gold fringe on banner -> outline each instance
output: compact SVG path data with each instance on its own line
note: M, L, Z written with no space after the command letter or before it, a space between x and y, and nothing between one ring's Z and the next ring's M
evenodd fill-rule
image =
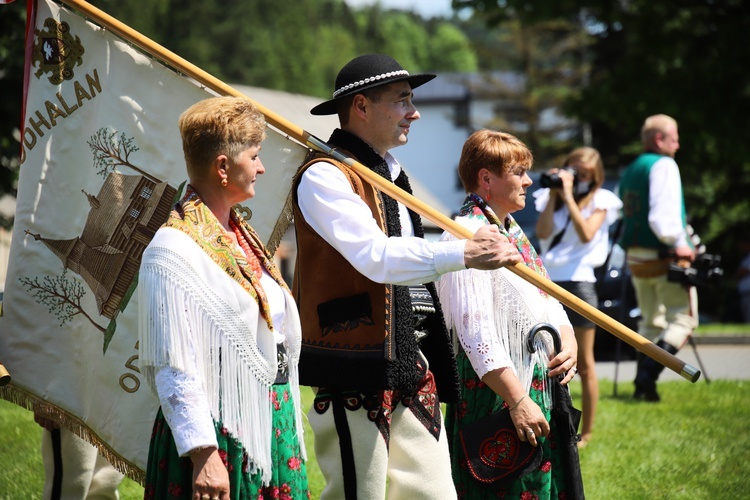
M103 457L117 470L143 486L145 485L145 472L118 454L78 418L50 403L22 389L11 384L0 388L0 398L22 407L52 421L70 431L79 437L95 446Z

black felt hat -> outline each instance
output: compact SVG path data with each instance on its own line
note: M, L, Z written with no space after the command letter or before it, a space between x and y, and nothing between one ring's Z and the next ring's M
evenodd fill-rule
M352 60L341 69L336 78L335 87L332 98L314 107L310 113L314 115L329 115L337 113L337 102L341 99L364 90L400 81L408 81L413 89L435 78L434 74L422 74L410 75L396 60L389 56L380 54L366 54Z

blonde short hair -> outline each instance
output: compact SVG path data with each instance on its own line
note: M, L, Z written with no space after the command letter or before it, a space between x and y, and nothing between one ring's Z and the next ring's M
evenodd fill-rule
M191 179L198 179L207 173L209 167L216 157L223 154L235 161L241 152L250 147L259 145L266 138L266 126L265 117L249 99L233 96L208 98L194 104L181 114L178 123L182 139L183 149L188 174Z
M466 192L475 191L478 185L478 173L482 168L486 168L495 174L499 175L515 166L531 167L533 163L533 155L525 144L513 135L507 133L486 129L482 129L473 133L465 142L459 162L458 173Z

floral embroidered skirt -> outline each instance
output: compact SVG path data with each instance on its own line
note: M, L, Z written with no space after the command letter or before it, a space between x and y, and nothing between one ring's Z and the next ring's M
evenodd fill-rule
M537 438L543 449L543 458L539 469L517 480L504 485L501 489L484 485L473 479L468 471L460 443L458 432L463 426L502 408L506 404L494 391L481 381L473 369L465 353L461 351L457 356L457 360L462 387L462 396L459 404L447 404L445 424L448 435L451 454L453 479L459 498L466 499L506 498L511 499L566 499L563 455L558 448L555 438L556 427L552 421L550 435L546 438ZM530 397L539 405L549 422L551 412L542 406L542 389L545 377L544 370L536 366L530 393Z
M230 498L234 500L246 500L277 499L286 500L309 499L309 494L306 467L302 459L298 437L295 428L294 407L288 383L273 386L272 395L274 403L272 452L273 468L270 486L263 486L260 473L248 474L248 457L241 444L229 434L220 424L215 422L216 432L220 452L229 473L230 487ZM179 457L170 429L159 408L155 421L150 445L144 499L192 499L192 461L187 457Z

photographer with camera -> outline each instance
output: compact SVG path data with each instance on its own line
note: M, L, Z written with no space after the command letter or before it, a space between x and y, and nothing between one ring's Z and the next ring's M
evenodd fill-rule
M542 174L540 181L542 188L534 193L536 210L541 213L536 225L536 232L540 240L541 256L551 279L560 286L594 307L598 306L594 269L604 263L607 257L609 245L609 226L617 220L622 203L613 192L602 188L605 176L602 159L598 151L590 147L582 147L573 150L565 160L563 168L550 170ZM591 439L599 392L594 355L595 324L566 305L565 309L573 326L578 345L578 374L581 378L582 388L582 425L580 446L584 446Z
M679 168L673 157L680 146L676 120L666 115L661 114L648 117L642 126L641 137L644 150L626 169L620 181L619 193L623 203L623 230L620 245L625 249L640 312L639 333L673 355L684 345L698 324L697 309L697 293L695 287L688 283L669 279L670 264L678 263L683 269L688 269L696 257L695 249L687 230L686 215ZM634 398L651 402L661 401L656 388L656 382L664 366L651 358L641 355L638 362Z

